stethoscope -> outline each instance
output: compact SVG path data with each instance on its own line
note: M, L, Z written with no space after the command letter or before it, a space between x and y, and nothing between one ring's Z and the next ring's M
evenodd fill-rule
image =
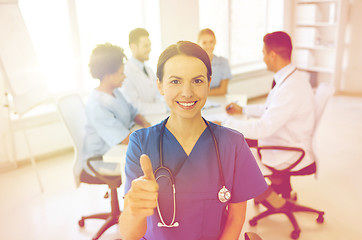
M162 216L159 206L158 199L157 202L157 209L160 220L157 227L178 227L180 223L175 222L176 210L176 199L175 194L176 196L175 180L174 176L171 170L167 167L163 165L163 139L164 131L168 118L167 118L162 125L160 133L159 145L160 165L154 172L155 177L160 170L164 170L169 173L169 177L165 175L161 175L156 178L156 182L160 177L165 177L171 182L173 195L173 216L172 220L170 224L166 224ZM224 203L230 200L231 196L231 192L225 187L225 181L222 167L221 163L219 150L216 138L213 131L210 126L208 122L203 118L204 122L211 133L216 151L217 156L218 166L221 183L222 188L218 191L218 198L220 202Z

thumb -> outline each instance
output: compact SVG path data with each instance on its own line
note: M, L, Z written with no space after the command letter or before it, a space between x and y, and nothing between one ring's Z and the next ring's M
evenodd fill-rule
M150 159L147 155L143 154L140 158L140 162L141 168L144 174L144 177L149 180L155 180L154 174L153 173L152 164Z

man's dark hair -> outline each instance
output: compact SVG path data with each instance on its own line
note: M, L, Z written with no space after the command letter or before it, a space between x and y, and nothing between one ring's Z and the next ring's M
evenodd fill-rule
M276 52L278 55L284 59L289 60L291 59L292 49L292 42L290 37L287 33L280 31L275 32L269 33L265 35L263 40L264 42L265 48L268 54L271 50L272 51Z
M137 28L133 30L129 33L129 45L134 44L138 45L137 44L139 43L139 39L142 37L149 37L149 35L148 31L143 28Z

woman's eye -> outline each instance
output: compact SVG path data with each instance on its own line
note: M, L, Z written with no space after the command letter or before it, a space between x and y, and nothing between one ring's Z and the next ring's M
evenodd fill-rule
M179 84L181 82L178 80L172 80L171 83L174 84Z
M194 82L197 84L203 83L203 80L199 79L195 79Z

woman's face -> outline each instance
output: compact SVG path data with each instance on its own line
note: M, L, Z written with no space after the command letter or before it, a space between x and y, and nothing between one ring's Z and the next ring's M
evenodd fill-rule
M213 35L208 34L204 34L202 35L201 35L199 40L198 43L207 53L210 57L211 56L213 55L214 47L215 49L216 40Z
M201 111L206 101L209 90L209 82L207 76L207 69L204 63L199 58L183 55L177 55L171 58L164 64L164 73L162 82L158 80L158 86L160 93L164 96L165 100L171 111L171 116L175 115L182 118L193 118L201 116Z

